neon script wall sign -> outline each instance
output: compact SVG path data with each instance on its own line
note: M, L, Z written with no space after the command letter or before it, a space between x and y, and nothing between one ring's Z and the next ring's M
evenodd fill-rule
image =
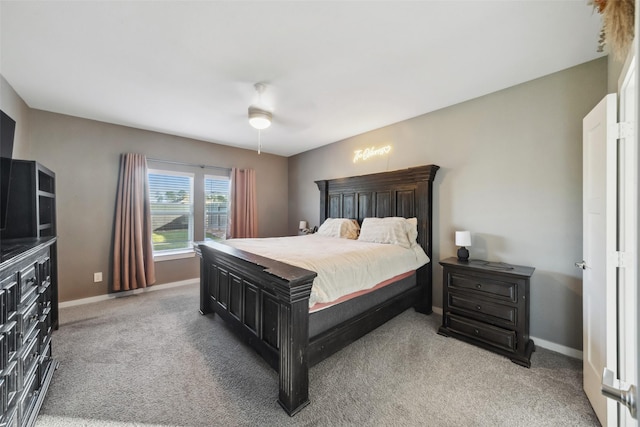
M363 150L354 150L353 164L361 160L366 160L372 157L377 156L382 156L388 154L391 150L391 146L387 144L387 146L376 148L372 146Z

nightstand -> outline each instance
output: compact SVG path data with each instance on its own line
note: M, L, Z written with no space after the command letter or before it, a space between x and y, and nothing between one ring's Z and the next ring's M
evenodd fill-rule
M529 368L531 355L535 348L534 343L529 337L529 298L530 280L535 268L478 260L460 261L455 257L439 261L444 268L443 279L443 322L437 333L442 335L454 337L510 358L513 362Z

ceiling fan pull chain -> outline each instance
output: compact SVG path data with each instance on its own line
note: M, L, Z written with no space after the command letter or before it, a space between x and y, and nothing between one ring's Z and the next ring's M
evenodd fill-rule
M258 154L262 153L261 152L261 132L262 131L258 130Z

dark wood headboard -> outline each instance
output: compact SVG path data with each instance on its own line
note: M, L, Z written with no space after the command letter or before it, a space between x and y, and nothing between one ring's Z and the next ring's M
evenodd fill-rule
M344 218L357 219L360 224L367 217L384 217L395 216L409 218L416 217L418 221L418 242L431 260L427 265L418 270L418 281L429 286L428 295L424 295L429 307L424 309L431 313L432 250L432 223L433 181L439 166L435 165L427 165L402 170L336 179L315 181L320 191L320 225L328 218Z

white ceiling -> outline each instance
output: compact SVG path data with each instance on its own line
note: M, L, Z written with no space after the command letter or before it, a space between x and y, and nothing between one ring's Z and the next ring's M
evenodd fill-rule
M257 148L257 132L248 125L247 106L257 101L253 84L261 81L268 85L262 100L273 112L274 124L262 133L263 151L286 157L546 75L600 57L596 50L602 19L585 0L525 1L195 1L1 1L0 6L0 72L31 108L33 108L250 149Z

